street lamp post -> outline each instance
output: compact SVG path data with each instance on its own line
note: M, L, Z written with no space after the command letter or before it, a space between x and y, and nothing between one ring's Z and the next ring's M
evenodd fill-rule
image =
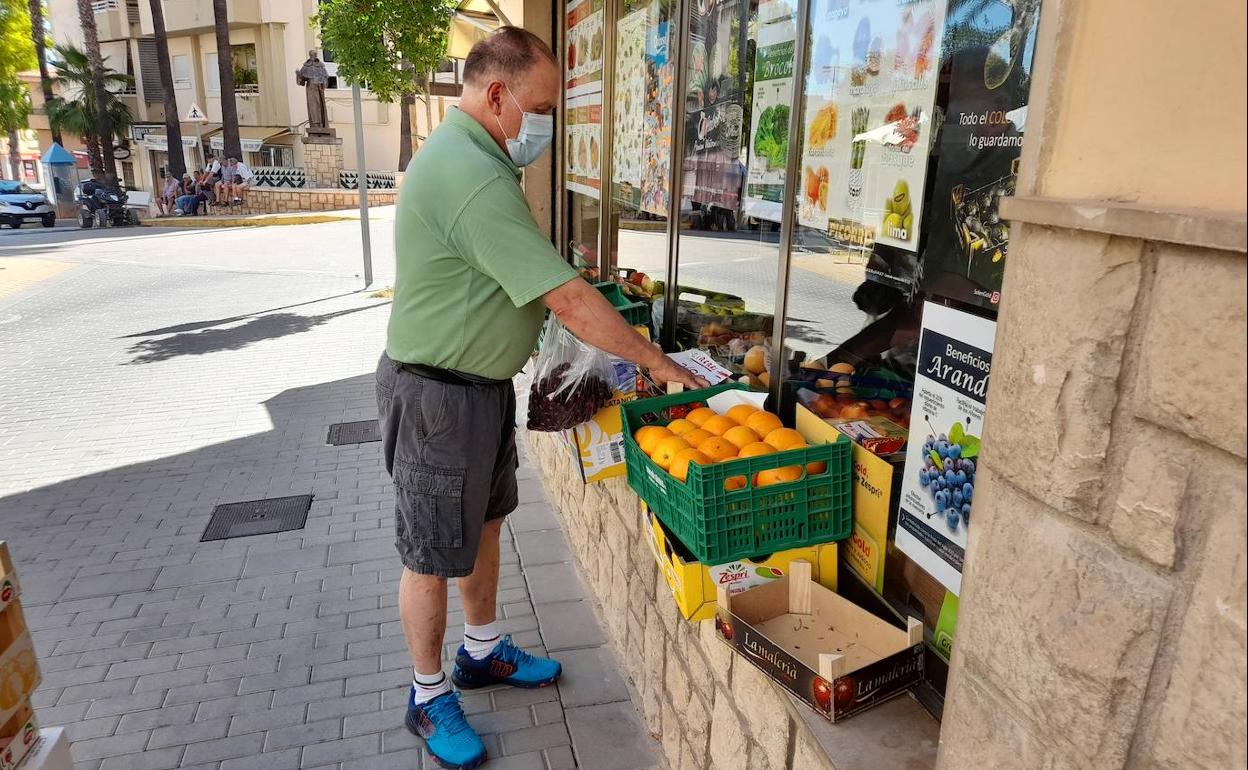
M357 176L364 268L364 279L365 289L372 285L373 277L368 210L368 184L365 157L361 90L358 83L352 83L352 91L358 176Z

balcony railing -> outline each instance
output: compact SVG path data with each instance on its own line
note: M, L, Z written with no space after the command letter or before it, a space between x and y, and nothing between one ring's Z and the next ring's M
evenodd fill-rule
M93 12L98 13L104 12L110 10L120 10L123 6L121 0L92 0L92 8Z

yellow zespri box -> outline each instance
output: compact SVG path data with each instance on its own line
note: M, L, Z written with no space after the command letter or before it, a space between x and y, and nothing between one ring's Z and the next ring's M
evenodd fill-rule
M854 477L853 497L854 521L851 536L844 544L845 563L879 592L883 592L890 512L895 510L896 492L893 487L894 465L855 442L852 449ZM811 441L819 439L832 441L839 431L803 406L796 406L796 426Z
M785 550L762 560L740 559L716 565L707 565L695 560L665 528L643 503L642 509L650 546L662 573L672 592L681 615L687 620L698 621L712 618L715 614L717 589L723 585L732 595L787 575L790 563L798 559L811 563L814 579L831 590L836 590L837 548L835 543Z

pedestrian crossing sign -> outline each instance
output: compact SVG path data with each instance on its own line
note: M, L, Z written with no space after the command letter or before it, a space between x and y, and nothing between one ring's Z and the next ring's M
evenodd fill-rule
M207 117L203 110L196 104L192 103L187 113L184 118L184 122L207 122Z

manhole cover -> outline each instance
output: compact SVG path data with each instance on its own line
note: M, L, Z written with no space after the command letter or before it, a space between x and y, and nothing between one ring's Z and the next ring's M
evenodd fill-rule
M300 529L305 526L312 499L312 495L303 495L225 504L215 507L200 542L267 534Z
M332 424L329 428L327 439L328 444L337 446L381 441L378 423L375 419L364 421Z

